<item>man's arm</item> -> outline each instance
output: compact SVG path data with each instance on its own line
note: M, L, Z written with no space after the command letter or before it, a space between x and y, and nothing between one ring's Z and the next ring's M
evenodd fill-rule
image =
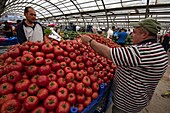
M93 39L90 43L90 45L96 52L104 57L105 57L111 60L110 49L108 46L101 44L94 40ZM89 36L85 35L81 35L81 38L84 43L88 43L91 39Z
M112 60L111 57L110 52L110 48L108 46L101 44L94 40L93 40L90 45L96 52L104 57L109 59Z
M107 46L103 44L101 44L94 40L91 41L92 38L86 35L81 35L81 39L83 43L89 43L92 48L99 54L108 59L112 60L115 65L126 66L132 67L137 66L141 63L141 59L139 51L137 46L128 47L122 48L123 47L117 48L110 48ZM89 42L90 40L90 44Z

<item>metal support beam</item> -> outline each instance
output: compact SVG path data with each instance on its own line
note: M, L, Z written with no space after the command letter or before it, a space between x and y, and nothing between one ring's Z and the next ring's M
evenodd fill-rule
M48 0L44 0L49 3L55 7L64 15L63 11L59 8L57 7L59 6L57 6L53 3Z
M128 30L129 28L129 24L130 22L129 21L130 11L127 16L128 20L128 24L127 22L128 26Z
M64 3L62 2L64 1L58 0L60 2L55 5L59 5L57 6L63 5L68 11L71 11L67 8L69 7L66 7ZM63 14L65 15L61 15L67 17L67 15ZM67 18L67 23L69 23L68 19ZM69 2L69 1L68 0L68 2ZM66 3L67 3L67 2L66 1ZM72 12L70 12L70 13L71 13ZM66 21L65 22L66 24Z
M145 18L149 17L149 0L147 0L146 11Z
M139 9L145 9L146 7L146 5L142 5L144 6L135 6L131 7L133 6L129 7L124 7L123 9L121 8L113 8L107 9L106 8L107 12L114 11L130 10L132 10L136 8ZM149 8L161 8L164 7L162 8L169 7L170 6L170 2L169 4L165 4L153 5L149 5ZM105 10L103 9L101 10L97 10L87 11L81 12L82 16L84 14L96 13L105 12ZM77 15L81 13L78 12L76 13L64 14L67 16L73 15ZM61 16L63 15L59 15L57 17Z
M84 27L86 27L86 23L83 16L81 12L77 6L73 1L74 0L70 0L74 5L78 11L83 20L84 24Z
M1 16L1 15L4 11L5 5L7 1L8 0L0 0L0 18Z
M53 14L49 11L47 11L49 10L44 7L38 4L30 2L20 2L20 4L28 3L31 4L38 6L44 9L48 12L49 12L49 15L50 13L53 18ZM5 10L12 7L12 5L17 5L19 3L15 3L13 4L7 4L7 7L6 5Z
M123 4L122 0L120 0L120 2L123 9Z
M19 10L21 9L17 9L13 10L15 9L11 7L12 8L8 8L9 11L7 12L11 11L9 12L16 12L14 13L21 12L22 15L23 13L24 12ZM35 11L44 17L46 17L39 11L35 10ZM18 6L21 7L26 7L24 6ZM6 11L5 15L7 13Z
M106 17L107 23L107 27L109 30L109 25L107 12L104 1L102 0L101 0L103 5Z

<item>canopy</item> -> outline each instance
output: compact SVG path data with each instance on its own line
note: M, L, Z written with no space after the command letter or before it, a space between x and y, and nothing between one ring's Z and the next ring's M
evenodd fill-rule
M98 27L110 27L113 25L120 27L130 28L129 23L139 21L147 17L151 17L157 19L162 24L163 28L163 29L167 30L169 29L170 21L170 0L7 0L1 13L1 16L6 15L12 14L16 14L20 15L24 17L23 13L25 6L29 6L33 7L36 11L37 15L37 19L42 22L46 22L51 21L56 22L63 25L64 24L75 23L73 24L85 26L90 25L94 25Z

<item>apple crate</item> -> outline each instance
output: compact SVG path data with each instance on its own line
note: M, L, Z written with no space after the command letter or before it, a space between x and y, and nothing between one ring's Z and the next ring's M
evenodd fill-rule
M108 84L104 83L100 85L100 89L98 98L92 101L81 113L101 113L105 112L110 105L111 105L112 101L112 97L111 93L112 94L110 90L111 85L112 87L112 81L111 83L107 85ZM78 113L78 108L74 107L73 106L70 110L70 113Z

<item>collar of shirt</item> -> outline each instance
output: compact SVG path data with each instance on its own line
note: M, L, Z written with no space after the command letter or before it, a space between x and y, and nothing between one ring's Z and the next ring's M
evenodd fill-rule
M145 40L139 43L138 45L143 44L150 43L148 42L155 43L157 42L157 39L155 38L152 38Z
M32 27L30 28L34 29L36 25L36 22L34 22L34 26L30 26L25 23L25 21L23 21L23 25L26 27Z

